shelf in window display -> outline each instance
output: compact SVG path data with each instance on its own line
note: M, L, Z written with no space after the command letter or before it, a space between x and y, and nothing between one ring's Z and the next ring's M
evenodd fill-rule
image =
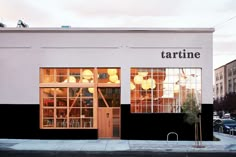
M43 126L46 127L54 127L54 120L52 118L48 119L46 119L45 117ZM45 123L46 123L46 124L45 125Z
M70 120L80 120L81 117L79 116L70 116L70 118L69 116Z
M53 125L45 125L42 127L47 128L51 128L55 126Z
M43 106L43 109L54 109L53 105L52 107L50 107L46 106L48 107Z
M43 119L47 120L48 119L53 119L55 117L51 116L49 117L48 115L47 117L43 117Z
M66 120L68 118L66 117L58 117L55 119L60 120Z

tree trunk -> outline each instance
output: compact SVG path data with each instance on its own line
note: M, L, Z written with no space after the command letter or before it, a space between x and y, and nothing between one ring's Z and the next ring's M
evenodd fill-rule
M199 133L198 124L196 121L195 123L195 146L198 147L199 145L199 134L198 131Z

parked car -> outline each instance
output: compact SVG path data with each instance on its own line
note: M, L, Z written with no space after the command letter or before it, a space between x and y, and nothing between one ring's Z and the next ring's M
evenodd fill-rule
M213 125L213 127L214 131L221 132L229 134L231 129L232 132L232 130L234 131L234 135L236 135L236 121L232 119L218 119L217 121L216 119Z
M222 118L225 119L230 119L231 115L230 117L230 113L225 113L227 114L224 114Z
M214 115L213 118L213 123L217 120L221 118L217 115Z

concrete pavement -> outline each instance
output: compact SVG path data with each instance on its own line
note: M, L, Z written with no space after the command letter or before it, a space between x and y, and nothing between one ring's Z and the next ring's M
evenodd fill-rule
M226 135L218 133L214 133L215 137L219 138L221 141L203 141L202 144L205 148L194 148L195 141L161 141L139 140L110 140L105 139L93 140L38 140L16 139L0 139L0 156L17 156L17 154L27 154L31 156L36 156L41 154L41 156L57 156L69 154L73 156L73 154L79 156L97 156L101 155L106 156L117 154L119 156L123 154L130 154L127 156L147 156L149 153L152 157L154 154L159 156L165 154L169 156L173 154L182 156L187 154L191 156L199 154L205 154L216 156L224 156L227 152L227 156L236 156L236 136Z

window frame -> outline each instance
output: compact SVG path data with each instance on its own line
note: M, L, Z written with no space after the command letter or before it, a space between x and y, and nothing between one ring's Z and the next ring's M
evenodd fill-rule
M134 89L130 89L130 109L131 113L181 113L181 107L183 104L183 100L182 102L183 96L181 95L185 95L187 98L188 91L187 93L187 88L184 90L181 89L183 85L183 82L180 82L181 78L180 74L182 71L182 69L191 71L191 70L195 72L195 74L191 74L193 78L194 77L197 77L198 74L200 78L190 79L190 83L187 84L186 81L184 86L190 86L190 88L192 88L196 90L196 101L198 97L199 108L200 107L201 109L202 97L202 68L198 67L189 67L191 68L182 67L177 68L167 67L156 68L150 67L151 68L144 67L146 68L140 67L131 67L130 72L130 81L131 86L135 86ZM152 73L148 76L152 76L151 79L154 79L156 82L155 88L148 87L150 88L145 90L149 91L151 99L149 105L148 102L144 103L144 105L149 106L147 105L151 106L151 109L146 109L146 111L142 109L143 107L142 101L141 103L142 97L145 101L145 96L140 97L141 93L143 92L139 89L141 89L140 84L135 83L135 79L134 79L138 74L139 76L138 71L145 71L145 69L149 69L145 72L151 72ZM154 78L153 75L153 71L157 70L158 71L162 69L165 69L165 75L164 73L165 78L163 82L162 82L158 84L158 78ZM168 82L168 81L164 83L164 82L167 78L171 80L172 81L175 79L174 78L179 80L180 81L178 87L179 91L177 97L175 94L175 83L173 82ZM154 97L153 93L157 93L161 92L162 91L158 97L159 98ZM144 75L143 80L145 80L149 79L149 77ZM155 101L159 99L161 103L157 104L157 102L155 105ZM159 84L162 84L163 88L163 89L159 89ZM194 80L198 80L198 82L191 82L191 80L194 81ZM168 90L162 90L165 88L168 88ZM161 74L156 77L162 76L163 75ZM157 106L157 109L154 107ZM169 71L168 73L167 75L167 71ZM162 97L159 96L162 95ZM137 88L138 90L135 89Z

